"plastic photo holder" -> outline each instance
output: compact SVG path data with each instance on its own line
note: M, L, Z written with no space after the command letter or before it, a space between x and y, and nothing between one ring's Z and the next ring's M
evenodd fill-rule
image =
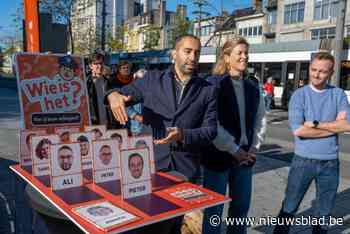
M93 133L89 132L80 132L78 133L72 133L70 137L71 141L74 142L78 142L80 145L80 149L82 164L82 169L84 170L88 169L92 169L92 158L93 150L92 145L93 137Z
M80 132L80 127L56 127L54 131L56 132L54 133L58 135L60 139L60 143L70 143L71 141L70 137L72 133L75 133Z
M21 129L20 132L20 141L19 156L19 160L21 167L30 166L32 166L31 150L31 146L32 136L44 135L48 134L47 133L45 129L35 130L31 130Z
M123 150L128 149L128 134L127 129L119 129L115 130L107 130L106 134L106 138L109 139L115 139L119 141L120 149Z
M34 136L32 137L31 152L33 165L32 168L32 174L35 176L39 176L50 175L50 165L51 145L53 144L57 144L59 143L59 139L58 135L42 135L40 136Z
M107 130L105 125L92 125L88 126L85 126L84 129L85 132L92 132L93 134L93 140L101 140L105 138L105 135Z
M123 150L121 154L122 176L122 198L127 199L152 193L151 177L149 155L147 147L142 149L137 149Z
M52 190L60 190L65 189L82 186L83 182L82 169L80 151L80 143L72 143L68 144L55 144L51 146L51 153L52 151L50 163L51 173L51 186Z
M138 136L130 137L129 140L129 148L134 148L139 149L146 148L149 150L150 162L151 173L154 174L156 170L155 169L154 150L153 138L152 135L141 135L143 136Z
M121 173L120 170L120 155L119 142L116 140L101 140L97 141L93 141L93 180L96 184L104 182L116 180L120 180Z

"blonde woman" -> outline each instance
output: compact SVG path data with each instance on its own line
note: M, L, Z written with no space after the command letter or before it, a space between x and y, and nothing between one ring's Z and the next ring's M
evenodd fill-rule
M229 185L229 194L232 199L229 209L228 217L246 217L249 209L251 196L252 184L252 168L256 159L256 153L262 143L265 130L265 109L262 95L257 84L245 75L248 64L248 54L249 44L243 37L236 37L226 42L221 50L218 60L214 67L212 76L208 78L209 82L216 86L218 93L218 134L212 145L205 150L205 154L203 158L204 172L204 186L222 194L226 194L226 186ZM218 206L206 209L204 214L203 233L221 233L220 226L215 226L211 225L209 219L214 215L222 216L223 205ZM227 227L227 233L246 233L246 226L242 225L232 225Z

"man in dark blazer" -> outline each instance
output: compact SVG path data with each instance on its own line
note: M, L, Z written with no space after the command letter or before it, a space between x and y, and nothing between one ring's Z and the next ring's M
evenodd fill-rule
M142 102L144 106L144 122L152 127L156 145L155 152L156 166L158 170L168 169L178 171L187 177L190 181L195 182L199 175L200 147L209 144L215 137L217 133L216 110L216 92L214 87L203 79L199 78L196 74L200 53L201 44L198 38L192 35L185 35L177 40L172 55L175 64L165 71L148 71L143 79L139 79L130 84L119 89L110 91L106 96L115 117L120 123L125 124L127 120L127 115L125 109L126 105L134 104L138 102Z

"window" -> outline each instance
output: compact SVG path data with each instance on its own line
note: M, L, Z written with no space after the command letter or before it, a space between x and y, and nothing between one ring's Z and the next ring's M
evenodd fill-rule
M270 11L268 14L268 24L272 25L275 24L276 24L277 20L277 12L275 9L274 11Z
M335 38L336 28L334 27L330 28L315 29L311 30L311 39L313 40L326 39Z
M243 31L243 29L241 27L239 30L239 35L242 35Z
M250 27L248 29L248 36L252 36L252 33L253 29L254 28Z
M248 35L247 30L248 32L248 28L244 28L243 31L243 36L247 36Z
M299 2L297 3L296 3L285 5L284 12L284 24L292 24L296 23L303 22L304 18L304 14L305 2Z
M257 36L258 27L253 27L253 36Z
M258 29L258 35L262 35L262 26L259 26Z
M349 37L350 37L350 25L348 25L347 28L346 32L347 30L347 32L346 36Z
M314 20L318 20L327 19L331 17L336 17L338 13L338 6L339 0L314 0Z

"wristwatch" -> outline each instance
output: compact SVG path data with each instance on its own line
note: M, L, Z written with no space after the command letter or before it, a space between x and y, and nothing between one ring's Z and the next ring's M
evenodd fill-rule
M319 121L315 120L313 122L313 128L317 128L319 124Z

